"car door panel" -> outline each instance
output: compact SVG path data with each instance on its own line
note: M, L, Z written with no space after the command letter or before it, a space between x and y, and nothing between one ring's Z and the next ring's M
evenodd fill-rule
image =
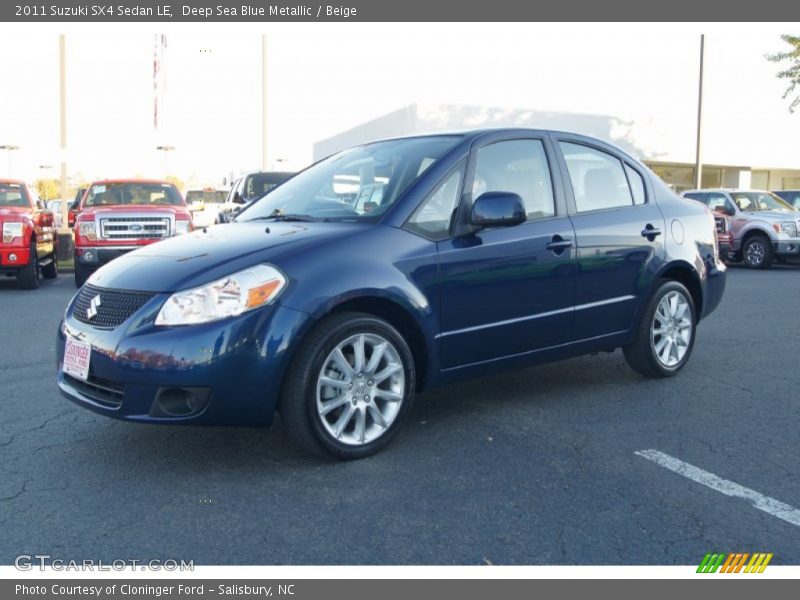
M570 211L570 217L575 230L577 254L574 333L576 340L589 339L629 330L632 326L639 304L644 298L665 251L663 246L666 227L663 215L654 200L649 178L633 167L633 163L612 148L588 145L569 136L554 136ZM604 182L616 193L623 194L622 181L627 187L628 193L632 195L629 178L637 176L643 180L645 196L641 204L634 204L633 194L629 204L613 207L600 203L602 207L592 211L592 199L603 186L598 184L599 178L592 178L592 171L606 168L622 174L619 180ZM588 152L582 158L575 146L583 146ZM574 159L572 176L567 161ZM563 154L567 149L571 152L569 159Z
M552 149L546 136L531 136L522 138L490 139L472 151L462 205L465 215L471 210L472 201L484 191L502 191L519 193L524 202L529 221L515 226L468 230L465 234L439 242L441 305L441 331L438 337L441 363L444 369L499 359L569 342L572 338L575 271L574 231L566 211L559 173L553 167ZM492 154L503 156L501 142L508 151L520 153L517 162L490 158ZM483 168L477 157L488 148Z

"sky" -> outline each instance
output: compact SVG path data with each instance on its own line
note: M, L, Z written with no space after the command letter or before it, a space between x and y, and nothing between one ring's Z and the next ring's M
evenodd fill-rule
M785 85L774 76L778 68L763 57L783 48L778 34L798 29L790 25L702 26L627 24L273 24L269 26L79 26L67 28L68 168L77 179L174 174L192 185L217 185L232 174L262 166L262 32L267 34L267 134L269 167L283 170L301 169L311 161L314 142L412 103L445 103L610 115L626 123L636 144L652 158L692 162L695 142L699 33L706 30L706 65L703 152L707 163L800 169L800 114L790 114L782 96ZM28 180L57 175L59 162L58 79L58 32L56 28L3 24L0 38L0 143L21 146L12 153L0 150L0 170ZM156 33L168 36L163 65L166 80L159 132L153 128L153 46ZM155 150L158 145L175 146L168 154Z

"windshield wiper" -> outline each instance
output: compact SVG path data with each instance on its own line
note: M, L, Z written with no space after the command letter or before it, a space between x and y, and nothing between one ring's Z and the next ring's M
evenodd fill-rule
M309 215L285 213L278 213L265 216L254 217L250 219L246 219L243 221L270 220L289 222L315 222L318 220Z

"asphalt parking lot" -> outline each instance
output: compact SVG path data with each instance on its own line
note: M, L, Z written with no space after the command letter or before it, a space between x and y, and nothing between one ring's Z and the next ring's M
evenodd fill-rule
M59 395L54 380L54 335L64 308L74 291L72 275L64 275L33 292L16 291L12 280L0 281L0 564L10 564L18 554L48 554L60 559L182 559L209 564L698 564L706 552L774 552L773 564L800 564L800 527L754 507L752 500L727 495L635 454L652 449L797 509L800 505L799 403L800 317L798 313L800 266L779 266L765 273L731 267L724 303L699 329L693 359L680 375L667 381L647 381L628 368L620 352L576 359L439 390L420 396L404 431L386 452L362 461L340 464L305 457L289 445L279 420L270 430L150 426L113 421L75 406Z

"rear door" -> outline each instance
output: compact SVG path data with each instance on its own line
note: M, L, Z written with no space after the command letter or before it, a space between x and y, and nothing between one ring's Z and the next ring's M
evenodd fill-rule
M572 222L575 230L577 249L577 271L575 301L575 340L588 339L625 331L632 326L637 307L647 293L652 275L665 255L663 243L666 229L663 215L654 200L647 173L623 154L607 146L576 136L554 134Z

